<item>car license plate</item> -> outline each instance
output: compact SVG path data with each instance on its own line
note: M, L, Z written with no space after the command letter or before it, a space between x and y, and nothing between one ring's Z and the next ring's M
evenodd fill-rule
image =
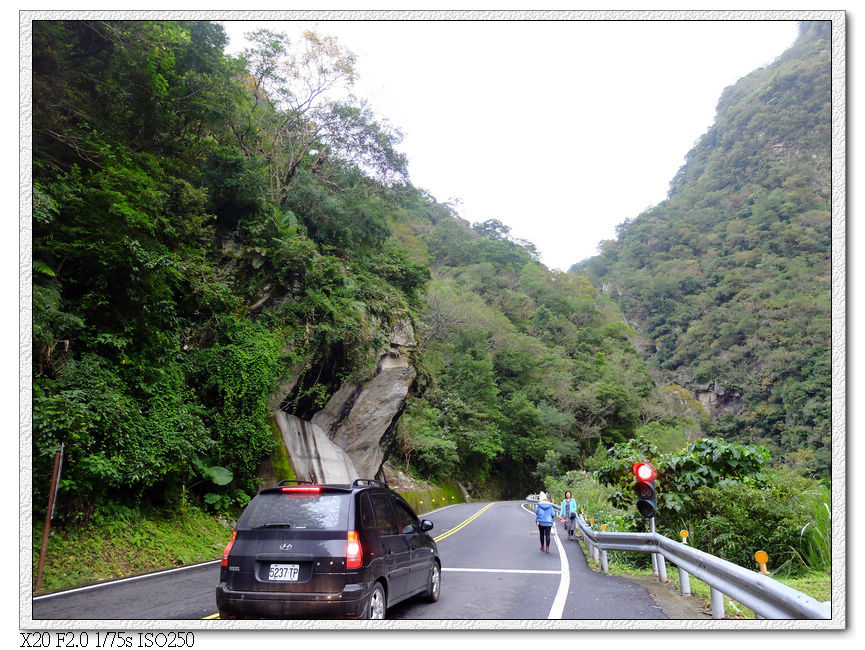
M271 564L269 570L268 579L271 581L297 581L299 574L299 565L295 564Z

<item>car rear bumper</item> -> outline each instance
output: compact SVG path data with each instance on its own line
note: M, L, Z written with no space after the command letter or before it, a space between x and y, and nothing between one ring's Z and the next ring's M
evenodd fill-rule
M333 593L314 593L254 592L234 591L229 589L224 581L216 587L216 603L220 614L238 617L285 618L308 618L359 617L363 615L370 586L365 583L347 584L341 592Z

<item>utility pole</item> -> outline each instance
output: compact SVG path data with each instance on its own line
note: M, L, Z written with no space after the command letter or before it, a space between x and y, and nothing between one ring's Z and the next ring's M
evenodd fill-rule
M59 480L62 464L64 445L61 443L61 448L55 455L51 485L42 542L39 559L36 582L34 591L38 591L41 587L44 563L47 549L47 544L50 531L50 523L54 513L54 508L59 484Z

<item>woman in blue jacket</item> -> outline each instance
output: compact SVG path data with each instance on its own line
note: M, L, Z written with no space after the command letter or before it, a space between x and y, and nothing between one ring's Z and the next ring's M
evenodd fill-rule
M541 499L536 508L536 525L538 526L540 537L540 550L549 553L551 531L554 521L554 512L552 504L542 492Z
M576 522L577 507L576 502L572 497L571 492L567 491L564 499L560 507L560 520L564 523L564 528L568 534L568 539L573 539Z

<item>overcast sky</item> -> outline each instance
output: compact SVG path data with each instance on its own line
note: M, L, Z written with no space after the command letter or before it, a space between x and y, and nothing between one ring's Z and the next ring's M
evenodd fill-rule
M405 134L401 149L408 157L411 180L442 202L458 200L458 214L473 223L495 218L510 226L512 236L533 241L547 266L566 270L574 263L596 254L599 241L615 238L615 226L665 199L669 183L693 145L713 122L716 104L724 88L778 57L796 39L796 21L642 21L371 21L269 22L268 28L297 37L310 26L320 34L333 36L358 56L355 95L367 99L374 110ZM242 34L263 23L225 22L232 52L247 46Z

